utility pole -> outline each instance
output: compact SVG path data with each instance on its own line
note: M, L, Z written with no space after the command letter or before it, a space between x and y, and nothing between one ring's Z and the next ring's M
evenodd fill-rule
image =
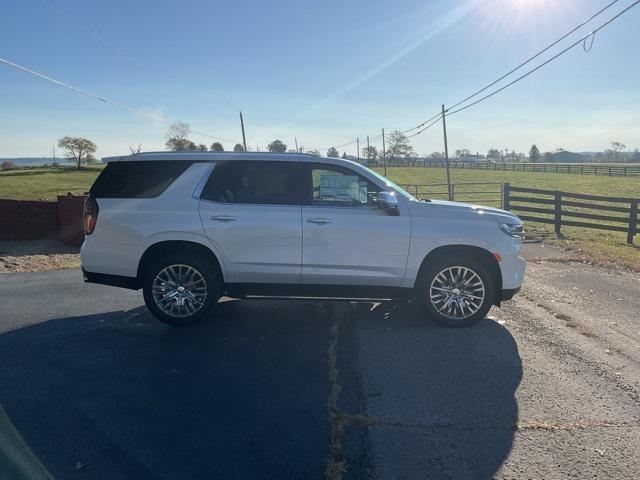
M359 142L359 138L358 136L356 140L357 142L357 155L358 163L360 163L360 151Z
M383 155L384 175L386 178L387 172L386 158L386 154L385 137L384 128L382 128L382 135Z
M247 147L245 134L245 130L244 125L242 112L240 110L240 118L242 134L243 141L244 151L247 152Z
M369 137L367 134L367 167L370 163L370 150Z
M448 200L453 201L452 190L450 175L450 170L448 150L447 133L446 128L445 111L445 107L442 103L442 116L443 126L444 140L445 152L446 170L446 174L448 190Z
M55 145L52 146L53 158L53 166L55 169L56 165L56 158Z

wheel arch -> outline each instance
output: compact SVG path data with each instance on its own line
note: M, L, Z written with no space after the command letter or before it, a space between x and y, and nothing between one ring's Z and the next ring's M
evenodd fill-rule
M466 257L479 261L486 266L495 282L495 296L493 303L499 306L500 302L500 293L502 289L502 275L500 267L496 258L491 252L481 247L469 245L461 245L456 244L452 245L446 245L438 247L430 251L424 258L419 269L414 285L414 289L422 276L428 264L436 258L449 257L455 258Z
M146 269L155 261L165 255L176 252L184 253L187 252L196 253L211 261L214 267L218 273L222 282L224 282L224 277L220 262L215 253L209 247L197 242L186 240L164 240L152 244L146 249L140 259L137 270L137 277L139 282L143 281Z

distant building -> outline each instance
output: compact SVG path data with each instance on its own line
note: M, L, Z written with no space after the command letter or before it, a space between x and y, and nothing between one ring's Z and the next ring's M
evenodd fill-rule
M563 150L552 153L553 162L562 163L574 163L585 162L589 160L587 156L582 154Z

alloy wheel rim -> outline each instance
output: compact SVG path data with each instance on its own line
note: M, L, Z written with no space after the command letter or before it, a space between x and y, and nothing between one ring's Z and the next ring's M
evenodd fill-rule
M438 313L449 319L456 320L462 320L472 316L479 311L485 300L485 289L483 281L477 273L468 267L460 266L452 266L444 269L437 274L431 283L429 290L430 302Z
M152 293L155 304L162 312L172 317L182 318L192 316L201 310L205 304L207 295L207 284L202 274L192 266L183 264L172 264L159 271L155 277L152 286Z

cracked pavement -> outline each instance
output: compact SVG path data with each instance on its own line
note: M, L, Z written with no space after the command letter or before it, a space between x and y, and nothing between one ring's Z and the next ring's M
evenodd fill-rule
M457 330L443 329L419 317L411 305L283 301L223 301L219 318L190 328L172 329L154 320L142 306L141 293L83 284L76 270L0 275L0 478L46 478L46 470L55 478L112 479L218 478L527 479L640 478L640 275L567 261L560 250L529 244L525 251L531 259L522 293L474 327Z

